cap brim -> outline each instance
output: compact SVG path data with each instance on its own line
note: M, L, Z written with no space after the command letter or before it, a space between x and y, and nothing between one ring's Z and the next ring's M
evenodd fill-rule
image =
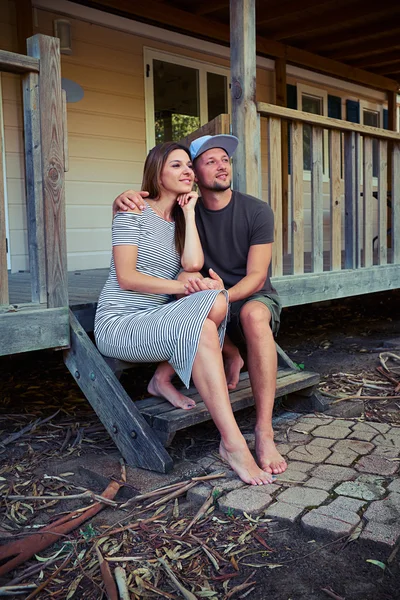
M208 150L215 148L221 148L226 151L226 152L230 158L233 155L238 145L239 141L237 137L235 136L223 134L218 134L220 135L215 135L204 143L198 150L196 154L193 158L193 160Z

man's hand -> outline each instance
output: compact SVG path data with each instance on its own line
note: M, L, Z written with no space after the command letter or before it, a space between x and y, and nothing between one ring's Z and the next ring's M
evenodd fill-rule
M180 206L185 214L187 214L194 210L196 204L198 199L198 195L196 191L192 191L186 194L182 194L177 197L177 201Z
M121 194L114 200L113 205L113 217L119 211L133 210L136 208L144 210L145 206L143 199L147 197L149 193L145 191L141 191L127 190Z
M204 279L196 278L189 278L187 283L185 284L186 294L189 294L212 289L216 290L220 290L224 289L224 285L223 281L217 274L213 269L209 269L210 278L202 278Z

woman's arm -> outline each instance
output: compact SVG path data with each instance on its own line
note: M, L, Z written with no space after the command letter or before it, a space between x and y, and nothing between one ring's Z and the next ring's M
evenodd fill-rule
M198 197L197 193L192 191L190 193L179 196L177 200L181 207L185 218L185 240L183 252L181 258L181 263L184 270L188 272L197 272L202 269L204 262L204 256L195 221L195 207Z

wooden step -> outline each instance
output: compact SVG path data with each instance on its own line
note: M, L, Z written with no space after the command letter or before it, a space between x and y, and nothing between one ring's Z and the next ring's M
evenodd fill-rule
M196 401L196 407L189 410L177 409L168 402L160 398L154 397L147 398L135 402L136 406L147 421L155 429L167 433L173 433L184 428L212 419L205 405L196 390L192 389L180 391ZM319 382L319 374L315 373L284 368L279 368L277 378L277 385L275 397L281 397L305 388L311 388ZM249 407L254 405L254 400L247 371L246 373L242 373L237 389L230 393L231 404L234 411Z

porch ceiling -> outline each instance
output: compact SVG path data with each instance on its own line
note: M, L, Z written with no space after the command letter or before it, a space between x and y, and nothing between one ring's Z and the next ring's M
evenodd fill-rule
M256 0L257 42L257 52L262 55L287 59L290 63L307 66L317 71L329 72L331 66L334 75L336 61L348 67L343 70L342 78L359 81L359 69L372 74L370 86L396 90L396 85L390 85L387 80L392 78L400 87L400 2L387 0ZM146 0L142 3L135 0L73 0L78 3L90 6L213 41L229 44L229 0ZM340 69L336 68L337 73L340 77ZM313 65L312 54L316 57Z

